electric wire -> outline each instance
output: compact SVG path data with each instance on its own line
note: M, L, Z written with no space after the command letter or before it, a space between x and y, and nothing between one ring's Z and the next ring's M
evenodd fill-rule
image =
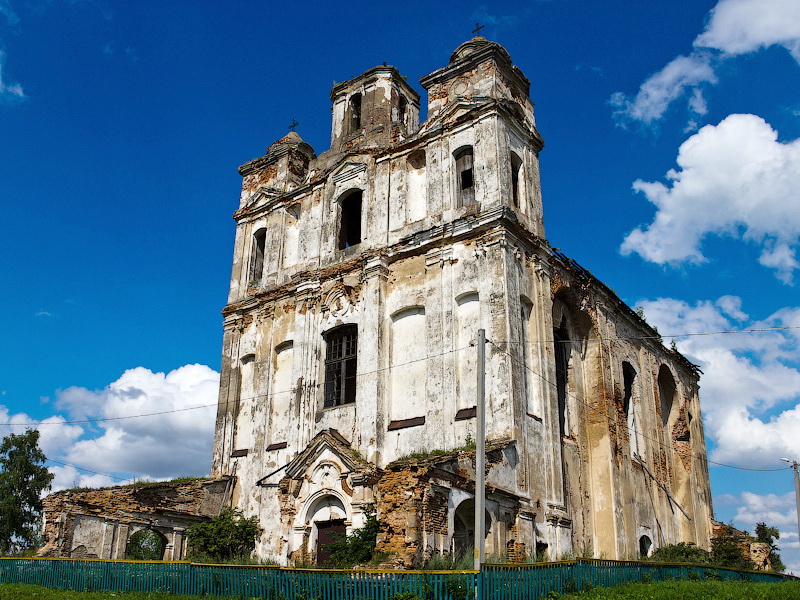
M638 428L632 427L634 434L641 438L649 440L655 443L663 449L670 450L688 458L695 458L715 465L739 470L768 472L783 471L792 467L786 467L770 469L762 469L741 467L713 461L705 457L691 453L687 453L676 448L670 447L662 441L642 433ZM508 356L511 360L540 378L546 383L557 388L557 384L551 381L546 377L535 371L521 362L506 350L497 345L498 343L487 339L487 343L491 344L500 352ZM588 403L565 390L565 394L577 402L585 406L588 410L605 418L616 427L619 423L612 416L595 408Z

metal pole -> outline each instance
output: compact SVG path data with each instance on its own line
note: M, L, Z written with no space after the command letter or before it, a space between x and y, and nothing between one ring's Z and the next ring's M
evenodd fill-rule
M798 471L798 462L786 458L782 458L781 460L790 463L792 467L794 474L794 478L796 501L796 505L798 524L798 533L800 536L800 474Z
M476 415L477 419L476 452L475 507L475 531L474 570L480 570L485 558L485 510L484 506L485 502L485 340L485 329L479 329L477 335L477 396Z

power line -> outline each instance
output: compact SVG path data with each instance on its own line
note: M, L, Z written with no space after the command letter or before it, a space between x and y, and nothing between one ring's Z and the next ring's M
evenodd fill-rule
M608 337L584 337L582 341L616 341L639 340L651 340L674 339L688 337L736 334L751 333L770 332L800 329L800 326L780 326L782 327L760 328L751 328L739 330L724 330L704 332L685 333L675 334L660 334L653 336L630 336ZM550 340L529 340L524 342L512 341L507 340L494 342L496 344L516 345L527 344L545 344L554 343L563 340Z
M118 481L124 481L131 478L122 478L118 477L105 473L95 471L88 469L69 463L64 462L54 459L50 458L46 458L46 461L56 463L65 466L72 467L78 470L90 473L97 475L105 476Z
M787 470L792 467L788 467L773 469L760 469L741 467L717 462L709 460L706 456L695 455L694 453L687 453L676 448L669 446L662 441L648 436L637 428L633 427L633 433L655 443L660 447L667 450L671 450L683 456L703 460L715 465L740 470L770 472ZM521 362L507 351L499 347L494 341L486 340L499 351L508 356L511 360L540 378L548 384L557 388L557 384L551 381L546 377L535 371ZM616 427L618 424L617 420L608 414L598 410L576 396L565 390L565 394L577 402L583 405L590 411L604 417Z

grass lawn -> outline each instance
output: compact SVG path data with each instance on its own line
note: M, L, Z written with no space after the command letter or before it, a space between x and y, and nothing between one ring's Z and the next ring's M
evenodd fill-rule
M671 581L645 584L627 584L608 589L596 589L582 593L557 596L553 595L549 598L563 600L761 600L800 600L800 582L760 583L706 581L702 582ZM53 590L36 586L20 584L0 584L0 600L197 600L198 596L171 595L166 593L128 592L86 592Z

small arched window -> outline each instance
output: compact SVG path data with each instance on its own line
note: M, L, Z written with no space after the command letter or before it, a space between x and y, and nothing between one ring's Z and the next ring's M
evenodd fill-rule
M519 180L522 163L522 161L516 153L511 152L510 161L512 185L512 201L514 207L519 207L520 201L520 187Z
M398 121L402 124L406 126L407 122L408 102L404 95L400 95L398 103Z
M473 148L470 146L465 146L458 150L454 155L456 165L457 187L458 201L456 206L467 206L475 204L474 172L473 165Z
M262 228L262 229L257 230L253 236L251 266L249 278L251 282L257 282L261 280L262 276L265 252L266 234L266 229Z
M349 103L350 121L350 127L349 131L352 132L356 131L362 127L362 95L358 93L351 96Z
M652 547L652 542L648 535L642 535L639 540L639 552L640 558L645 559L650 556L650 551Z
M362 198L364 193L360 190L353 190L340 199L340 224L338 242L338 248L341 250L358 244L362 241L361 228Z

